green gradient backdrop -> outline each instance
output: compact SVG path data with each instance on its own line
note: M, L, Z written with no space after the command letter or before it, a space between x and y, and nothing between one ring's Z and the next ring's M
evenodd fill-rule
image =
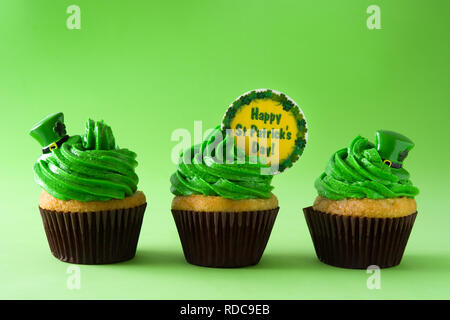
M0 298L257 298L282 299L299 298L449 298L450 266L448 194L449 190L448 145L450 48L448 34L450 1L374 0L278 1L210 0L171 1L1 0L0 5L0 106L1 110L0 221ZM217 125L230 102L242 93L255 88L272 88L286 93L299 103L306 115L310 130L305 154L295 166L273 180L281 208L265 254L258 266L233 270L209 269L186 264L170 211L169 177L176 167L171 162L171 132L177 128L193 129L193 120L203 120L204 129ZM67 290L67 265L51 257L37 206L40 189L33 181L32 164L40 154L40 146L26 133L33 124L47 113L64 111L69 133L81 133L86 118L103 119L112 126L118 144L138 152L140 188L146 192L149 202L135 259L125 263L101 266L81 266L81 290ZM422 190L418 198L419 214L401 265L381 272L382 290L367 290L365 271L338 269L317 261L301 208L311 204L315 196L313 181L322 170L332 152L348 144L357 133L373 139L374 131L380 128L396 130L411 137L417 144L406 163L414 183ZM81 8L82 30L66 30L66 7L77 3ZM382 30L368 30L366 9L371 3L381 6Z

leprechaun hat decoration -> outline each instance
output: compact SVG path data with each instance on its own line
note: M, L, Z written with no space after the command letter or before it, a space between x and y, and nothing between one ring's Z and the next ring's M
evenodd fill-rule
M60 148L62 144L67 141L69 137L66 132L64 121L64 116L62 112L51 114L41 120L36 124L32 128L29 133L32 137L38 141L42 147L43 154L51 152L54 149Z
M377 130L375 138L375 144L378 152L382 158L384 163L393 168L399 169L402 168L403 162L407 156L409 152L414 146L414 142L405 136L399 133L393 131L383 130Z

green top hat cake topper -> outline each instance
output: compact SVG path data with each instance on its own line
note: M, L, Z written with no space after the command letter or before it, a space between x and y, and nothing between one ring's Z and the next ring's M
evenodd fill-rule
M402 168L403 162L407 156L410 150L414 147L414 143L408 138L396 132L385 130L378 130L376 133L375 142L377 150L382 158L384 163L390 167L398 169Z
M67 141L69 137L66 133L66 130L64 122L64 117L63 113L59 112L47 116L34 125L30 131L30 135L39 142L43 149L42 150L44 154L50 152L54 149L60 148L62 144Z

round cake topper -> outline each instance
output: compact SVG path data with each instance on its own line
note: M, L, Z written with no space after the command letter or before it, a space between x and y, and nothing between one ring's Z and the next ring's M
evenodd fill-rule
M268 89L257 89L245 93L239 97L231 104L226 112L222 121L222 128L225 133L234 136L236 145L245 150L248 156L256 156L265 160L271 167L272 174L277 174L292 166L302 154L307 141L307 124L306 119L302 111L296 103L289 97L282 93Z

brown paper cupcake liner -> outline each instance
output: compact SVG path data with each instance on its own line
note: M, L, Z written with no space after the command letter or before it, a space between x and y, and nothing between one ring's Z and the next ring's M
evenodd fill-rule
M176 210L172 210L173 215L179 234L184 254L187 261L192 264L209 267L219 267L228 268L250 266L258 263L264 251L271 233L279 208L270 210L247 212L200 212Z
M303 209L304 213L318 259L327 264L345 268L364 269L371 265L376 265L381 268L385 268L395 266L400 263L409 237L417 214L417 212L404 217L394 218L375 218L353 217L324 213L319 211L315 211L311 206Z
M146 208L146 204L134 208L91 212L62 212L43 209L39 207L50 249L53 255L61 261L77 264L105 264L128 260L134 257L136 250L144 213Z

